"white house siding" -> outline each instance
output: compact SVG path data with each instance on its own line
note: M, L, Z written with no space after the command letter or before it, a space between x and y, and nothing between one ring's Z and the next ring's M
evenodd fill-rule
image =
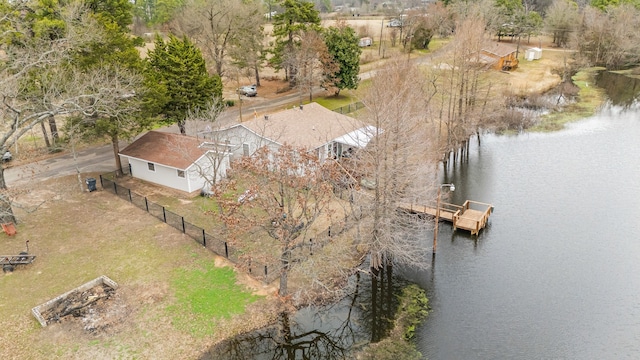
M129 162L131 167L132 176L147 181L176 189L187 192L190 192L187 178L180 178L177 173L177 169L164 166L160 164L154 163L155 171L148 170L148 162L139 159L129 158Z
M242 126L235 126L227 129L221 130L214 135L215 139L221 143L228 142L233 159L237 159L245 155L243 149L243 144L249 144L249 155L251 155L258 149L266 145L270 147L271 150L276 150L281 146L277 142L266 139L250 130Z
M213 174L214 167L209 157L210 156L217 156L211 152L201 158L188 168L185 174L188 181L188 192L192 192L201 190L206 186L208 186L208 182L206 178L201 175L204 174ZM216 178L218 181L226 176L227 171L230 165L229 153L223 153L216 161L220 161ZM209 176L209 180L213 180L213 176L206 175Z
M213 170L213 166L207 156L203 156L186 170L184 179L178 176L178 169L160 164L154 162L155 171L148 170L148 161L141 160L132 158L128 158L131 168L132 176L150 182L190 193L201 190L207 183L207 180L201 176L201 171L206 174ZM230 163L229 158L229 153L224 153L221 160L222 162L219 167L217 177L218 180L226 177L226 173Z

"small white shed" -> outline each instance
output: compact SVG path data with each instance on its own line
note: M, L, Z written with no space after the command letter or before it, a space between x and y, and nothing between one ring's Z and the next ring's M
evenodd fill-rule
M359 45L360 47L364 47L371 46L373 42L373 41L371 37L362 37L364 38L360 38L358 46Z
M531 48L530 48L525 51L525 58L527 61L531 61L540 59L542 55L542 49L535 47Z

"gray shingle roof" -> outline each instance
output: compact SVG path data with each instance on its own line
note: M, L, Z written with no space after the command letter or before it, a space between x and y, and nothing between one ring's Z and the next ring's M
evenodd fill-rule
M301 108L297 107L268 115L268 120L261 116L235 126L243 126L261 136L281 144L287 144L308 149L315 149L326 143L343 135L363 127L367 125L356 119L332 111L316 103L308 103Z

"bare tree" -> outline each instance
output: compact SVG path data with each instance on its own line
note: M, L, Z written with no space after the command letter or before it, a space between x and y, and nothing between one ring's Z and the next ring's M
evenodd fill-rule
M577 5L575 2L568 0L554 0L550 7L547 10L545 20L545 25L546 31L553 34L553 43L560 47L563 47L567 45L571 34L579 24L579 10Z
M73 70L72 66L65 66L73 53L81 49L83 45L98 40L102 33L90 14L82 7L74 4L61 9L66 25L66 35L53 40L29 38L28 20L25 13L17 11L6 14L0 19L7 29L3 33L2 50L7 54L0 66L0 110L2 134L0 136L0 151L3 153L17 143L19 139L34 127L53 116L59 115L98 116L116 116L130 112L131 108L121 105L122 97L135 92L136 77L122 76L100 69L85 73ZM21 97L23 87L27 81L34 81L39 84L41 97L37 99ZM5 189L4 168L0 165L0 189ZM17 37L23 40L19 42L9 40Z
M218 121L219 117L226 108L223 100L215 97L207 108L188 113L186 120L187 124L194 127L194 131L197 137L202 139L201 147L210 151L205 154L207 161L194 163L196 172L206 181L205 188L202 189L203 194L213 194L215 185L222 179L222 170L229 166L230 146L221 137L218 132L219 128Z
M266 146L259 149L250 157L244 157L233 165L233 171L228 182L214 194L221 210L217 214L227 227L229 237L233 240L251 233L256 234L256 239L262 246L265 256L269 257L267 242L269 238L274 240L280 245L276 256L281 265L279 294L285 297L288 293L288 275L294 259L292 253L294 249L305 245L304 241L307 233L316 220L326 215L324 211L333 196L330 184L324 180L327 176L325 168L316 155L310 153L305 150L285 145L272 152ZM239 190L240 196L229 198L228 191Z
M370 268L375 269L392 264L402 264L417 267L426 267L429 246L419 234L432 225L414 215L398 213L398 203L426 203L429 198L427 189L431 187L433 180L433 151L431 147L431 140L433 129L425 119L426 107L423 101L422 80L423 76L411 63L398 60L388 67L378 72L362 101L365 105L369 121L376 129L375 137L364 150L356 153L352 172L360 175L364 185L372 189L353 199L357 206L363 208L364 218L359 226L362 244L368 247L370 254Z
M209 0L204 2L196 1L188 1L172 23L172 27L177 33L187 35L203 52L205 58L214 64L215 73L222 77L225 73L225 68L230 60L230 56L241 56L240 59L244 59L248 52L257 52L257 46L246 47L248 43L256 45L262 43L263 33L262 26L265 22L262 5L259 1L225 0ZM253 68L255 61L249 65Z
M640 62L640 36L636 30L640 24L640 11L631 5L625 4L617 7L611 7L605 12L593 7L588 7L583 10L582 19L580 25L572 38L572 46L578 49L579 60L589 65L605 66L610 69L619 69Z
M429 5L427 10L428 16L428 22L432 27L436 29L437 34L442 37L449 37L454 33L455 29L455 13L452 7L445 6L443 2L437 2L434 4Z
M431 104L431 111L434 123L437 128L437 150L442 161L446 164L449 159L449 155L466 146L471 135L480 131L490 118L495 106L493 102L500 99L492 95L491 81L481 81L486 65L481 60L482 50L486 43L485 34L485 24L481 18L467 18L457 25L455 37L448 47L445 58L438 69L431 70L437 73L438 82L434 83L437 88L437 94Z
M300 38L300 43L290 55L292 58L290 61L295 69L295 83L299 90L301 95L306 92L309 96L309 101L313 101L313 87L318 86L328 90L335 86L332 80L332 75L339 71L339 66L334 61L332 57L329 53L326 45L321 36L314 30L302 31Z

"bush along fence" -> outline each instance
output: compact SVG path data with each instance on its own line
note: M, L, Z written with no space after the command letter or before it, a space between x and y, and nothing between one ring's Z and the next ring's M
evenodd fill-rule
M218 255L226 258L255 279L270 283L279 277L283 265L279 262L267 264L242 256L243 251L232 246L228 242L218 239L207 233L204 229L186 221L184 217L168 210L164 206L160 205L116 182L116 174L115 172L100 175L100 184L103 189L134 205L192 238L198 243ZM292 250L291 261L303 261L331 241L332 237L336 237L351 228L345 217L345 222L337 225L333 225L307 242L303 242Z

